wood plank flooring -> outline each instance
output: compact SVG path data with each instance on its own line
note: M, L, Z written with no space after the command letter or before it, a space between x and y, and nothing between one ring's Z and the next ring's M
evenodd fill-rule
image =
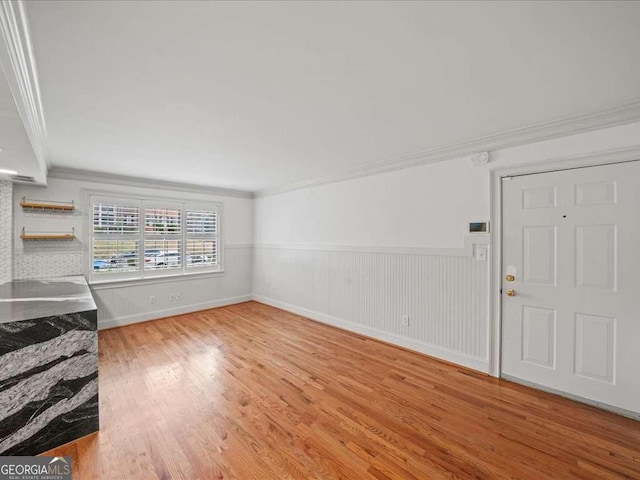
M254 302L241 304L104 331L99 333L101 432L51 451L47 455L73 455L74 480L219 479L259 480L278 479L594 479L627 478L640 479L640 423L552 395L493 378L318 323Z

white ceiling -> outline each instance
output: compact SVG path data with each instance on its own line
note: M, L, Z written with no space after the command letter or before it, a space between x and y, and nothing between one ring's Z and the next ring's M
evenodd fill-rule
M27 9L48 133L45 149L53 166L250 190L271 188L521 127L597 111L640 100L640 2L460 2L303 2L129 2L29 1Z

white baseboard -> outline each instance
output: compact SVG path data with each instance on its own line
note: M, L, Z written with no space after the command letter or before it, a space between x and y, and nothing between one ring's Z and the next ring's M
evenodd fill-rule
M550 393L598 408L612 412L618 415L621 415L640 422L640 412L625 409L576 395L552 388L536 383L514 377L503 373L500 378L532 388Z
M402 347L485 373L489 373L489 364L488 360L465 355L448 349L358 324L276 300L255 294L226 298L222 299L149 312L113 319L98 322L98 329L103 330L142 322L172 316L240 303L253 300L323 323Z
M227 298L205 302L187 305L149 312L113 319L98 322L98 329L103 330L132 324L177 315L230 305L245 302L252 300L252 295L244 295L240 296Z
M253 294L253 300L323 323L402 347L449 362L457 364L484 373L490 373L489 360L470 356L441 347L365 326L317 312L259 295Z

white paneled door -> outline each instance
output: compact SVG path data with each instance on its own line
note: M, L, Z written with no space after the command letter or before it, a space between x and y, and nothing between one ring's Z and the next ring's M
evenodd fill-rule
M640 413L640 161L504 178L503 185L502 374L630 412Z

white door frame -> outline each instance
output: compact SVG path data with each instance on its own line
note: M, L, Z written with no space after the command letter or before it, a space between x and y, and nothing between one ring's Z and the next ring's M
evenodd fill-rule
M543 161L529 162L510 167L497 167L490 172L490 194L491 198L490 209L491 227L490 231L491 259L489 285L490 298L489 303L489 373L495 377L501 377L502 329L501 292L502 274L502 178L511 176L555 171L640 160L640 145L622 149L612 149L580 155L565 157L550 158Z

